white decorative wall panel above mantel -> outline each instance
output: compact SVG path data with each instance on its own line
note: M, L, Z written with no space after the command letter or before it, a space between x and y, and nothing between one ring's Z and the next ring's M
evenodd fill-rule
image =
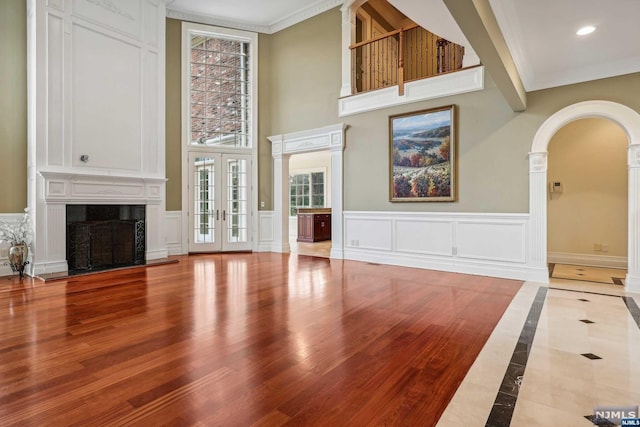
M147 208L147 260L167 255L164 233L165 180L165 0L27 0L29 77L28 138L29 155L28 180L28 203L35 219L34 269L36 274L66 270L64 231L64 204L145 204Z

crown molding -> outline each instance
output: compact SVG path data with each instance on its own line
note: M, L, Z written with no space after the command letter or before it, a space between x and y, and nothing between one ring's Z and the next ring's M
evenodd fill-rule
M265 33L270 34L270 26L252 24L244 22L224 19L217 17L208 15L204 15L188 12L184 12L172 9L167 9L167 18L177 19L182 21L186 21L223 27L260 33Z
M325 0L300 10L290 15L275 21L270 24L270 34L275 33L310 18L343 4L344 0Z
M268 34L272 34L294 25L324 12L342 4L344 0L324 0L302 9L266 25L255 24L236 20L226 19L210 15L204 15L191 12L178 10L168 7L166 15L169 18L192 22L242 30ZM174 1L169 0L168 5Z

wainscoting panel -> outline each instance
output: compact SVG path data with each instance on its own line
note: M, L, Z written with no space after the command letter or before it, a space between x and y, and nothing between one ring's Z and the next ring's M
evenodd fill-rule
M374 213L370 216L351 217L345 213L345 249L350 248L355 248L361 250L392 251L393 239L392 226L393 228L392 218L388 217L376 217Z
M275 230L274 220L275 216L275 211L258 211L258 218L259 226L257 252L268 252L272 251L272 245L274 244Z
M451 256L452 254L454 231L454 222L450 220L433 220L421 218L415 218L411 219L398 219L394 221L395 225L395 242L396 244L395 251L402 252L421 254Z
M182 211L166 211L165 223L166 235L165 235L167 250L169 255L179 255L183 253L182 250Z
M456 246L458 257L498 261L525 263L526 254L525 241L526 226L525 221L463 220L457 220Z
M442 213L410 212L352 212L344 212L345 236L345 259L481 275L526 280L540 281L546 277L544 271L529 265L526 252L528 214Z

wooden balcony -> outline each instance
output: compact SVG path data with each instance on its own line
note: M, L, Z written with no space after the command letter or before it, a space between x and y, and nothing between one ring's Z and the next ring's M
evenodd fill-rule
M404 95L404 84L410 81L422 79L443 74L462 69L464 47L446 40L432 33L417 25L408 27L386 33L362 42L356 43L350 46L352 63L352 95L397 85L400 95Z

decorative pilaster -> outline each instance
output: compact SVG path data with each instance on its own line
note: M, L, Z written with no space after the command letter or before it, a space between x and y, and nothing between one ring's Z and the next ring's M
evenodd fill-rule
M283 136L279 135L267 138L272 142L272 154L274 161L273 169L274 179L273 185L274 193L274 236L272 249L274 252L285 253L290 251L288 226L289 212L289 198L286 192L288 188L289 170L289 159L290 155L283 154Z
M536 153L529 153L529 178L530 182L529 199L530 218L529 227L529 263L533 267L546 269L547 255L547 194L546 190L547 168L547 152L538 152Z
M628 146L628 228L628 271L625 282L626 290L634 292L640 292L640 261L637 254L640 254L640 237L639 233L640 227L640 197L636 196L640 193L640 144L633 144Z

